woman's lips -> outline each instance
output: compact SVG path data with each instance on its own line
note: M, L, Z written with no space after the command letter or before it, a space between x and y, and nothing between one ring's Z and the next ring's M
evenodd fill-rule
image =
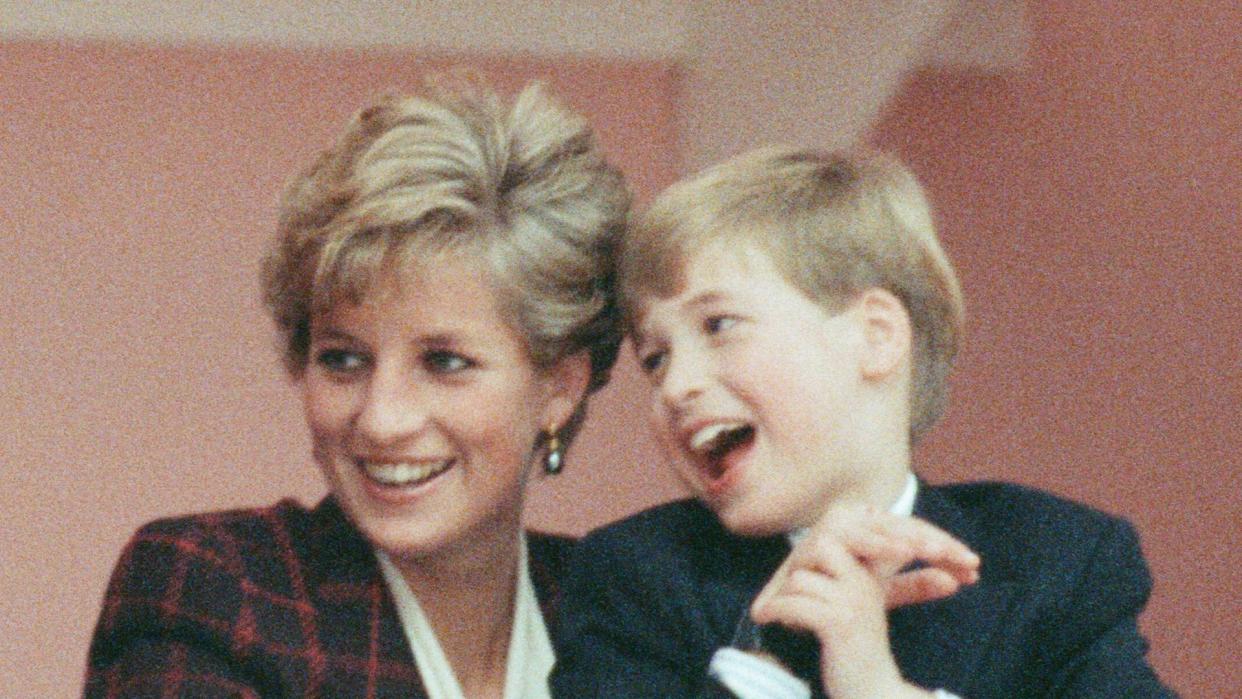
M393 504L404 504L421 497L438 482L440 476L451 471L455 463L455 459L398 461L360 460L356 462L363 476L363 481L367 491L373 498Z

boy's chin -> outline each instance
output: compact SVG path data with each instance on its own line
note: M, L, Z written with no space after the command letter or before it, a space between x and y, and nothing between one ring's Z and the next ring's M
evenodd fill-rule
M784 517L780 516L779 511L761 502L716 502L709 505L725 528L733 534L746 537L765 537L785 534L797 528L797 525L790 522Z

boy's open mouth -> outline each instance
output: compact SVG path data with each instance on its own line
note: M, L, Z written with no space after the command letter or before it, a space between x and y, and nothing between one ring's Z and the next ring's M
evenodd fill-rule
M747 423L738 422L734 423L719 423L701 429L692 436L689 445L692 452L701 455L708 475L713 481L722 477L727 470L726 457L736 449L750 444L753 439L755 431L753 427Z

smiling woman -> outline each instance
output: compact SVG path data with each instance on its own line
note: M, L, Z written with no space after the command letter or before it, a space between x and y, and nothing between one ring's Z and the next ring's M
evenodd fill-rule
M534 85L509 102L467 78L429 82L425 96L384 99L358 113L335 145L290 184L282 203L279 231L264 268L265 298L285 342L286 368L300 389L316 455L332 494L311 511L285 500L269 508L197 515L151 523L135 534L116 567L90 650L87 697L146 695L311 696L546 697L554 631L544 619L554 601L567 541L521 530L525 486L538 462L554 472L582 417L587 395L605 383L620 341L610 276L610 255L629 203L621 176L602 159L589 127Z

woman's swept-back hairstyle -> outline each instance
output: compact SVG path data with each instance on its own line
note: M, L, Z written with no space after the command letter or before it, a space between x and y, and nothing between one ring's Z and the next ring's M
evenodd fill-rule
M764 148L733 158L669 188L633 223L620 252L620 285L628 319L641 315L643 300L675 295L684 282L685 264L704 246L717 243L763 251L786 280L831 313L841 310L863 290L878 286L900 298L910 316L914 338L910 409L912 441L937 421L947 403L947 377L961 341L965 310L957 277L938 240L925 194L912 173L895 158L875 151L824 152L786 148Z
M381 98L354 116L334 145L289 184L281 200L277 235L262 270L263 296L282 338L285 366L291 375L299 378L307 366L312 318L339 304L363 302L387 275L418 274L421 267L447 255L476 261L497 292L503 314L524 341L532 363L543 369L581 350L590 353L592 391L606 383L621 338L611 267L615 245L624 226L630 200L620 172L606 162L587 121L559 104L539 82L530 85L508 101L473 77L454 75L429 79L419 96Z

